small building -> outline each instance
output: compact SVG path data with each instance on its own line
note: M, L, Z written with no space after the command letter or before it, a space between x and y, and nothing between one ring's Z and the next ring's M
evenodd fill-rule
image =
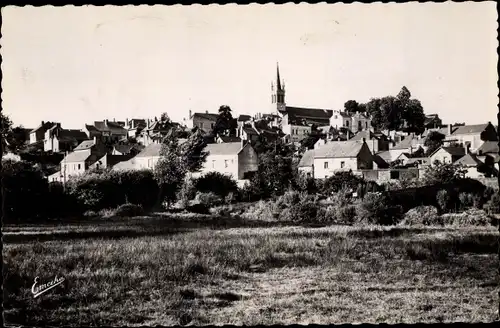
M477 158L474 154L469 153L464 156L456 161L455 163L461 165L467 170L466 173L466 177L476 179L485 176L484 172L480 172L480 167L486 165L482 161ZM491 171L493 174L494 167L493 166Z
M305 174L309 177L314 177L314 149L310 149L312 150L306 150L302 156L299 162L298 167L298 171Z
M385 151L389 150L389 141L387 137L382 133L375 133L369 130L363 130L365 131L360 131L349 140L356 141L360 141L365 140L370 150L373 154L381 151Z
M54 122L47 122L41 121L40 125L34 129L30 131L29 139L29 143L32 144L39 142L43 142L45 135L46 131L58 123Z
M127 136L130 137L137 138L143 129L147 127L147 123L145 119L130 119L130 121L127 117L125 124L125 128L127 129Z
M249 115L239 115L237 119L237 124L238 128L242 126L251 121L252 121L252 117Z
M252 126L244 125L237 129L237 131L236 136L242 140L250 142L254 142L258 140L259 138L259 133L256 128Z
M467 149L463 147L444 147L442 146L433 152L429 157L431 165L438 161L442 163L447 163L449 164L454 163L467 154Z
M69 129L63 129L60 123L56 123L56 124L46 131L44 139L44 152L62 152L71 151L83 141L88 140L88 136L83 130Z
M90 166L96 162L105 155L109 151L108 147L103 144L96 139L92 140L87 140L82 142L75 148L73 152L67 154L60 163L61 171L63 177L63 181L67 181L69 178L80 175L90 168Z
M88 139L92 139L96 138L103 142L116 142L123 139L128 137L128 132L126 128L120 124L123 122L114 122L106 119L103 121L95 121L93 125L86 125L84 130L87 135ZM122 123L125 125L125 122Z
M216 138L216 143L228 143L237 142L241 142L241 138L233 136L227 136L218 134Z
M192 128L197 127L204 132L208 134L212 131L217 121L218 115L219 114L210 113L207 111L204 113L194 113L192 116L190 110L190 122L188 125L189 128Z
M314 153L314 161L313 166L315 178L326 178L334 174L339 171L346 171L351 170L355 173L364 170L369 170L373 169L373 162L372 155L366 142L362 141L339 141L335 142L330 142L316 149Z

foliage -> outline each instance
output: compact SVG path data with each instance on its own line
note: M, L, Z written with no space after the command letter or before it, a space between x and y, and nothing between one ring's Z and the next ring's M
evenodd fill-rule
M436 150L443 145L443 141L445 140L446 136L443 134L437 131L430 131L424 141L424 146L428 147L426 153L425 151L425 156L429 156Z
M202 135L200 130L196 130L181 147L181 151L183 160L186 170L190 172L195 172L200 171L208 155L208 152L204 150L206 147L206 143L204 138Z
M128 204L123 204L118 207L115 212L115 215L118 216L130 217L143 215L144 211L141 205L132 204L130 203L126 203Z
M498 193L494 193L488 201L484 205L484 209L490 214L500 214L500 196Z
M465 210L475 206L474 205L479 203L478 198L479 196L469 192L461 192L458 194L459 202L461 210Z
M223 201L221 197L218 195L212 192L198 192L195 199L197 202L206 206L209 208L219 205L222 205Z
M434 225L439 223L438 209L433 206L418 206L406 212L403 219L400 223L402 225L408 225L412 226L417 225Z
M212 130L212 135L216 136L218 134L227 134L231 135L236 127L233 120L232 111L230 107L226 105L221 105L218 111L218 116L215 124Z
M318 188L316 182L316 180L312 177L306 175L306 174L297 171L297 175L295 179L295 183L297 190L306 192L310 194L314 194L318 192Z
M443 189L444 190L441 190L437 193L436 198L438 204L441 211L446 213L447 212L453 208L453 198L451 192L447 190Z
M9 138L9 135L11 131L12 127L12 122L10 118L6 115L2 112L0 112L0 134L2 145L2 154L6 153L7 149L7 145L6 142Z
M217 195L221 197L225 197L231 192L237 192L238 189L237 184L232 178L227 175L213 171L215 172L210 172L194 180L195 189L201 192L212 192Z
M364 179L360 177L353 174L354 173L351 170L347 171L343 171L337 172L333 175L324 180L322 184L322 193L325 195L330 195L334 193L338 192L343 189L348 189L353 191L351 192L355 192L360 184L364 183Z
M392 225L398 223L402 219L403 209L401 205L393 205L385 193L367 193L361 202L357 205L356 210L357 215L360 222L371 224Z
M350 113L352 113L351 114L356 112L359 111L359 105L357 101L353 100L347 100L349 101L345 102L344 107L345 112Z
M177 198L182 208L187 208L189 205L189 201L194 199L196 196L196 189L194 183L192 179L186 179L183 183L179 191L178 192Z
M260 196L264 198L272 196L278 196L283 194L287 190L294 185L295 177L295 171L293 163L293 156L294 148L291 146L280 144L273 149L264 153L259 156L258 177L254 182L258 182L260 186L255 185L253 186L260 189Z
M178 139L171 129L168 134L163 140L160 151L160 158L154 169L154 174L160 188L158 197L157 206L165 200L167 201L168 206L176 200L176 195L182 184L186 174L187 168L184 164L185 161L181 150L178 144Z
M493 225L494 221L491 217L487 215L485 211L476 209L470 209L461 213L453 213L443 214L440 218L440 224L447 226L486 226Z
M444 163L437 161L434 162L433 165L429 166L425 169L423 180L425 184L431 185L438 184L447 184L456 183L460 180L465 179L466 170L463 166L459 164L449 163Z

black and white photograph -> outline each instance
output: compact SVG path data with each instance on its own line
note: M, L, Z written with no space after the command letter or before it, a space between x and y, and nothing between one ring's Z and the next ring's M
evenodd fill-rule
M495 1L478 2L269 4L96 6L5 6L1 8L1 86L3 322L10 327L282 325L339 324L491 323L499 322L500 122L498 75L498 15Z

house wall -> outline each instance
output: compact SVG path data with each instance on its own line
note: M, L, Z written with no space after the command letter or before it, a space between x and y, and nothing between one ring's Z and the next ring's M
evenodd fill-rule
M210 120L202 118L197 116L193 116L192 121L192 127L196 127L195 126L199 128L203 131L207 133L209 133L212 129L215 124L215 121Z
M468 167L465 176L469 178L475 179L479 178L484 177L484 174L478 172L477 167Z
M230 176L235 180L238 180L238 155L234 154L235 155L208 155L202 169L201 170L201 174L207 174L205 173L216 171L222 174L226 174Z
M307 167L298 167L298 171L301 173L305 174L307 176L314 177L314 175L313 166L309 166Z
M326 140L320 138L314 145L314 149L318 149L319 148L327 143Z
M433 154L430 158L431 165L432 164L437 160L441 162L442 163L452 163L452 157L449 153L442 149L439 149L438 151Z
M352 126L351 130L355 133L360 132L358 131L368 130L371 126L371 120L359 114L354 114L352 117L351 122L352 120Z
M314 171L314 177L320 179L330 176L334 175L335 172L345 170L345 171L349 170L356 171L358 170L358 158L315 158L313 163ZM325 167L325 163L328 163L326 169Z
M245 179L245 172L254 172L258 171L258 156L254 149L249 145L247 143L238 155L238 179Z
M35 143L39 141L44 139L45 133L45 132L42 128L34 132L30 133L30 143Z
M282 130L285 134L289 134L292 142L299 142L307 137L311 132L311 127L307 126L303 126L287 124L288 125L283 125Z
M81 161L69 162L63 161L61 164L61 173L66 176L66 179L83 174L85 172L86 168L85 161ZM86 150L82 150L82 152L86 152L88 151ZM91 151L89 150L88 150L89 153Z
M458 143L463 143L465 146L465 143L469 142L470 144L470 149L471 151L475 151L484 143L481 139L480 134L463 134L461 135L454 135L446 136L446 140L452 140Z

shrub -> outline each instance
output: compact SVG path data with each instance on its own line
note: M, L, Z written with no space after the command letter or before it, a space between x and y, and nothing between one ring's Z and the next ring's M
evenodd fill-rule
M455 213L443 214L441 217L441 221L443 225L462 226L484 226L493 225L493 219L484 212L486 211L474 209L471 209L461 213Z
M194 204L187 207L187 210L190 212L200 214L208 214L210 213L210 209L207 205L200 203L196 203L198 204Z
M242 217L252 220L258 219L265 221L274 221L278 218L279 212L274 202L270 201L265 201L261 200L255 204L247 208L247 209L242 215Z
M276 202L277 207L282 209L291 207L307 197L307 194L292 190L287 190L283 195L278 197L278 198Z
M230 177L226 175L222 174L218 172L210 172L195 180L194 183L196 190L203 193L213 193L221 197L225 197L231 192L237 192L238 190L237 183Z
M475 203L477 203L477 201L474 194L466 192L460 192L458 196L461 210L464 210L474 206Z
M359 202L356 208L356 212L360 223L391 225L398 223L402 219L403 213L403 208L399 205L392 205L388 197L382 193L367 193L362 201Z
M218 206L211 209L210 210L209 212L217 216L230 216L233 211L233 207L230 205L221 205L223 206Z
M319 208L318 203L310 200L305 200L293 205L289 208L284 209L279 216L280 220L286 221L299 222L318 222L318 210Z
M484 209L487 213L492 214L496 214L500 213L500 196L498 193L494 193L484 206Z
M182 208L186 208L189 206L189 202L192 200L196 197L196 190L193 181L190 179L186 179L188 180L185 180L183 184L182 184L177 196L178 201L181 207Z
M355 206L351 205L345 205L341 206L337 205L331 205L324 209L320 209L322 217L321 222L329 224L350 225L354 224L356 216L356 210Z
M437 202L441 211L443 212L447 212L449 210L451 202L451 198L449 192L446 190L441 190L437 192L436 198Z
M400 223L402 225L433 225L440 224L440 219L438 215L438 209L433 206L418 206L406 212L403 219Z
M322 192L326 195L330 195L339 191L342 189L352 190L354 193L357 189L359 184L363 183L364 179L360 177L353 174L352 171L342 171L340 172L336 172L333 176L329 177L323 181L322 188Z
M227 204L231 204L236 202L238 198L238 193L236 192L231 192L225 197L224 202Z
M313 177L309 177L307 176L303 173L299 172L297 175L295 183L296 183L297 190L300 191L305 192L309 194L313 194L318 192L318 188L316 182L316 181Z
M196 195L196 200L197 202L206 206L209 208L222 204L222 200L219 196L214 193L210 192L206 193L202 192L198 192Z
M143 207L140 205L132 204L129 203L121 205L115 210L115 215L120 216L128 216L130 217L143 215L144 213Z

